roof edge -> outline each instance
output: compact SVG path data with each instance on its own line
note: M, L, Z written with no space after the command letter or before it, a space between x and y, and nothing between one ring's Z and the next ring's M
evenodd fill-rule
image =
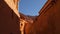
M56 0L48 0L39 12L39 14L40 14L50 6L48 5L52 5Z

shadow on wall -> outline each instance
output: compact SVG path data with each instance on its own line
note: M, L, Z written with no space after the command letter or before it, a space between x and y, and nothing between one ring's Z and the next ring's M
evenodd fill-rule
M46 3L42 9L39 14L40 14L37 18L37 19L33 25L32 26L28 34L60 34L60 3L59 5L60 1L60 0L49 0L47 4Z
M18 19L18 17L14 12L4 1L5 0L0 0L0 34L20 34L20 23L19 25L20 21L19 23L20 19L19 17Z

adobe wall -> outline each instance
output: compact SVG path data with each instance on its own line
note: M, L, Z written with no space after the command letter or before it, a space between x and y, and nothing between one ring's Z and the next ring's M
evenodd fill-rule
M14 11L4 0L0 0L0 34L20 34L20 23L19 25L20 21L19 23L20 19L16 13Z
M60 34L60 4L59 3L60 3L60 0L54 0L50 2L49 4L48 3L44 5L43 10L42 10L39 12L40 15L37 18L34 24L32 25L32 27L28 34L32 33L31 34ZM47 6L46 5L47 5ZM46 6L46 7L45 6ZM45 8L44 8L45 7Z

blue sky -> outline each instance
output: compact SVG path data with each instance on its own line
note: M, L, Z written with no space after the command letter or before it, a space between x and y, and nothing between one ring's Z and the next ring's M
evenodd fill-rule
M46 2L48 0L21 0L19 3L19 12L20 12L26 15L34 16L38 15L38 13Z

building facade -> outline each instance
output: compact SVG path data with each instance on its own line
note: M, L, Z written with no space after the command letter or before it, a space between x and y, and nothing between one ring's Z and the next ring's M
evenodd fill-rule
M18 0L14 1L16 0L0 0L0 34L20 34L20 17L17 7L18 9L18 5L16 4L18 4Z
M33 19L30 18L32 17L28 17L28 16L21 13L20 14L20 28L21 34L28 34L29 31L33 23ZM35 18L35 17L34 16L34 18Z
M39 12L39 15L35 21L36 22L32 25L31 29L28 34L60 34L60 6L59 2L60 4L60 0L48 0L46 3Z

